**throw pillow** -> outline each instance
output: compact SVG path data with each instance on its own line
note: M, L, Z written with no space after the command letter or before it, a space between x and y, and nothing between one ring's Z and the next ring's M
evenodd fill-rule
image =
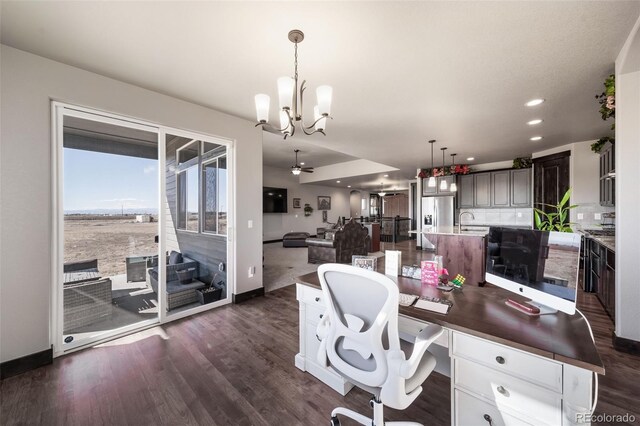
M175 251L171 251L169 259L169 265L174 265L178 264L183 263L183 257L181 253Z

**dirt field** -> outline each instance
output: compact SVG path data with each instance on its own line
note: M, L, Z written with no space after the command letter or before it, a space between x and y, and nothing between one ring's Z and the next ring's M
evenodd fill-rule
M65 262L87 259L97 258L99 270L102 276L111 276L126 273L125 258L129 256L157 254L158 247L153 238L158 234L158 223L135 223L135 218L131 217L119 219L110 218L88 220L76 217L65 221Z

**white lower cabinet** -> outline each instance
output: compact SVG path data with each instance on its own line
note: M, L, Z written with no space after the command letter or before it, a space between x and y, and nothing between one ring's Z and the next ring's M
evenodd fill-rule
M533 426L537 423L531 423L523 420L510 414L504 410L499 410L496 406L486 402L461 390L454 389L454 399L453 408L457 425L466 426Z

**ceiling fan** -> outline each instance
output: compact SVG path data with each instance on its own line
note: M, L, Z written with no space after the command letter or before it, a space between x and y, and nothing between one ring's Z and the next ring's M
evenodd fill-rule
M298 163L298 155L299 149L294 149L296 161L295 159L295 165L291 167L291 173L294 175L298 175L302 172L309 173L313 173L313 167L301 167Z

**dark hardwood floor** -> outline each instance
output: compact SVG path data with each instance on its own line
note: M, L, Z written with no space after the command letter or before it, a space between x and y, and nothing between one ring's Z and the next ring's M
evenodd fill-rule
M132 342L93 348L56 359L53 364L0 382L0 424L5 425L197 425L327 425L331 410L337 406L345 406L369 415L368 394L356 388L343 398L310 375L293 367L298 345L298 306L295 297L295 286L290 286L238 305L232 305L163 326L165 336L155 335ZM594 296L580 292L580 306L593 325L598 346L608 373L601 380L598 413L617 414L632 413L640 423L640 358L614 351L611 344L611 323ZM434 372L425 382L423 395L406 411L386 410L387 420L419 420L426 425L450 425L450 400L449 379ZM344 420L343 425L355 424Z

